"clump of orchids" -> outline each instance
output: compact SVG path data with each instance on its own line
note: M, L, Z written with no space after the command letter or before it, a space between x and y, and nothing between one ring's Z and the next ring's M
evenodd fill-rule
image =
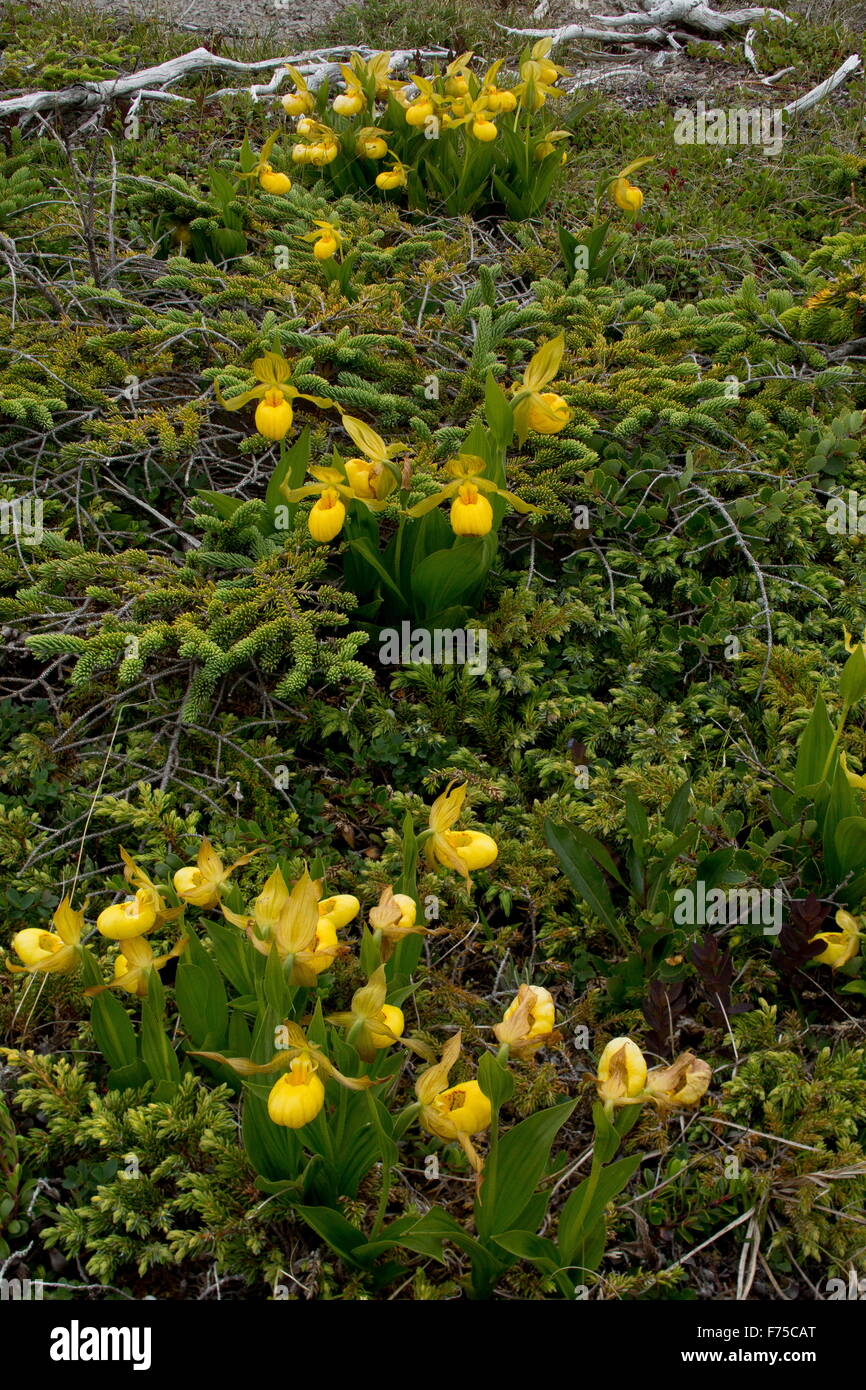
M115 958L113 979L106 985L90 986L84 994L95 995L106 989L119 989L141 997L147 996L149 978L185 949L186 941L183 935L165 954L155 954L146 938L152 932L182 916L183 906L170 906L159 888L125 850L121 849L125 879L136 891L122 902L105 908L97 917L96 930L100 935L122 947ZM67 895L53 914L53 933L29 927L13 936L11 944L21 963L9 962L7 967L14 973L75 973L85 962L84 938L86 927L84 910L74 910Z
M407 1026L406 1004L423 939L446 929L420 923L415 866L420 851L431 870L451 870L469 884L470 875L495 863L499 852L495 839L483 829L461 827L467 787L452 782L428 809L426 826L418 834L404 821L403 876L398 886L384 885L362 931L358 955L365 979L343 1008L324 1014L316 993L319 980L350 948L339 936L361 915L360 899L351 893L324 894L324 879L315 864L292 883L275 867L247 908L232 875L255 859L256 849L226 864L207 839L201 840L195 860L175 870L170 888L154 881L126 851L121 852L129 893L122 901L104 907L96 919L96 933L119 946L111 981L89 984L85 992L101 1012L93 1028L98 1041L123 1052L129 1016L99 996L118 989L143 1000L142 1044L148 1023L147 1047L124 1063L115 1084L123 1084L138 1064L147 1066L143 1077L175 1084L180 1076L169 1039L155 1040L164 1000L157 973L173 958L180 957L176 995L179 1028L188 1056L242 1078L252 1112L243 1134L259 1172L270 1171L278 1147L260 1128L306 1132L305 1149L332 1174L339 1170L341 1141L352 1094L365 1111L353 1112L352 1133L368 1133L387 1168L394 1160L394 1143L412 1122L434 1138L459 1146L480 1181L485 1166L476 1141L489 1130L491 1155L498 1144L498 1112L513 1081L504 1081L512 1064L535 1066L538 1050L560 1043L554 999L545 987L523 982L492 1030L499 1052L484 1056L475 1075L462 1057L459 1031L438 1048ZM617 1038L606 1047L599 1062L597 1086L607 1112L652 1100L662 1111L696 1104L710 1083L710 1068L687 1052L671 1066L648 1069L640 1049L628 1038ZM13 972L68 972L95 967L84 944L85 916L65 897L54 914L53 933L26 928L12 942L22 964L11 964ZM209 953L191 926L168 949L157 955L147 939L193 908L217 917L203 923L213 949ZM424 1064L414 1078L414 1098L392 1117L378 1097L395 1090L401 1073L388 1059L399 1052L413 1054ZM294 1182L304 1151L294 1139L284 1155L286 1177ZM221 975L241 992L230 1010ZM235 1055L230 1043L248 1037L251 1055ZM250 1032L239 1015L252 1012L257 1026ZM222 1008L212 1009L222 991Z
M291 364L277 351L267 352L252 364L257 385L226 400L217 382L216 397L223 408L234 412L256 400L255 425L264 438L283 444L294 422L294 401L305 400L320 408L340 411L342 427L356 449L350 454L334 449L330 463L309 465L310 482L303 482L303 464L299 478L283 448L279 489L291 508L308 499L315 499L306 519L309 533L319 543L329 543L344 532L351 517L348 540L357 544L368 561L368 542L375 542L375 517L389 508L399 527L395 545L383 554L375 574L388 573L391 594L402 588L396 558L409 552L401 534L405 525L423 520L445 503L454 537L482 539L494 532L507 509L526 516L540 511L505 486L505 454L514 434L522 446L530 432L548 436L561 432L570 422L572 410L561 394L547 390L560 370L565 342L561 334L536 350L519 381L510 386L510 401L491 379L487 391L498 412L498 427L472 431L463 449L442 465L447 480L432 493L409 506L414 461L408 444L402 441L388 443L370 425L343 411L334 399L305 393L293 385ZM412 611L411 593L406 595L405 608ZM450 558L445 563L450 578L454 576Z
M195 863L178 868L171 879L175 903L170 902L167 889L155 882L124 848L120 849L126 883L135 891L97 915L95 929L101 937L121 947L111 984L90 989L115 988L145 995L148 975L185 950L184 936L164 955L154 956L145 938L183 917L186 908L218 909L226 920L240 929L259 955L277 954L293 984L309 987L349 948L341 945L337 936L361 911L360 899L351 894L323 895L323 883L306 871L290 888L280 868L274 869L245 913L232 909L224 899L233 874L263 851L254 849L226 865L205 836L200 842ZM485 831L456 829L464 807L467 787L451 783L429 809L427 826L416 839L425 848L430 868L448 867L469 883L470 873L491 866L498 856L498 845ZM84 958L85 911L74 908L67 894L54 911L51 932L34 926L14 933L10 946L19 960L7 962L11 973L73 973L79 969ZM370 931L384 963L403 938L432 932L416 922L417 902L411 895L388 888L370 913Z
M415 1102L404 1111L406 1121L414 1117L425 1132L461 1147L476 1173L481 1173L484 1162L471 1141L491 1127L492 1104L475 1075L451 1085L449 1076L461 1057L461 1035L459 1031L445 1043L438 1058L431 1046L419 1037L405 1036L405 1016L399 1007L388 1004L385 964L375 970L365 985L353 994L349 1011L326 1016L326 1021L340 1028L363 1062L373 1065L379 1055L394 1046L405 1047L429 1063L415 1078ZM243 1078L278 1074L267 1096L267 1112L273 1124L296 1131L310 1125L325 1108L327 1096L325 1082L329 1080L352 1091L367 1090L384 1082L374 1075L349 1076L337 1069L322 1048L298 1025L287 1021L280 1028L280 1047L268 1061L262 1063L212 1052L195 1054L228 1067ZM558 1042L552 996L542 987L523 985L493 1032L501 1043L500 1062L506 1065L509 1054L531 1062L540 1047Z
M690 1052L684 1052L669 1066L662 1065L649 1069L641 1049L629 1037L617 1037L606 1045L599 1061L596 1082L598 1095L610 1117L620 1107L652 1103L662 1111L695 1106L708 1089L712 1076L710 1066Z
M504 204L510 216L535 216L547 203L555 176L568 158L564 143L573 137L571 128L556 129L547 114L548 103L565 95L559 83L568 73L549 58L553 40L544 37L521 55L518 74L507 84L503 79L503 59L482 70L476 68L473 52L463 52L448 65L403 81L390 77L391 53L381 52L366 60L356 53L341 67L342 91L331 97L325 85L314 95L297 69L289 68L294 88L282 97L283 110L295 123L291 159L298 168L311 167L340 193L363 191L405 196L412 207L423 209L440 202L450 214L465 213L480 204Z

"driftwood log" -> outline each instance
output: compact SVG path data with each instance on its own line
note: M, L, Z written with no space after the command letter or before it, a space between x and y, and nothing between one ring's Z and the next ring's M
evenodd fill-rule
M296 67L313 90L327 79L340 78L339 64L356 51L367 60L378 50L341 46L289 56L246 63L211 53L207 48L201 47L153 67L107 81L82 83L59 91L39 91L0 100L0 116L24 115L68 109L92 110L111 102L137 96L163 100L186 101L190 100L164 89L190 75L207 71L253 74L275 69L269 82L223 89L213 94L213 99L243 94L252 96L254 100L274 94L289 75L288 64ZM448 59L448 50L437 48L426 50L399 50L391 53L390 72L404 71L421 60Z
M598 40L618 43L675 44L671 30L678 27L713 37L734 28L753 25L760 20L773 18L791 23L790 17L771 7L755 7L720 13L702 0L643 0L642 8L615 16L589 14L582 22L551 29L502 27L508 32L529 37L552 37L555 44L569 40Z

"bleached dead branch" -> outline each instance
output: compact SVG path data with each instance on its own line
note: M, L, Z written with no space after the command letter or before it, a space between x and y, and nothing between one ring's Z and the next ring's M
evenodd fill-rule
M215 94L215 98L251 93L254 98L275 92L286 76L289 63L300 71L311 88L315 88L325 80L339 74L338 62L357 50L366 59L378 50L342 46L248 63L213 54L207 48L201 47L160 64L125 76L100 82L81 83L59 91L39 91L0 100L0 115L24 115L64 109L92 109L133 96L167 100L188 100L164 89L192 74L210 70L252 74L277 69L269 83L221 90ZM418 52L414 50L399 50L392 53L389 71L399 72L412 66L421 58L427 60L447 58L448 50L436 48Z
M669 31L672 27L681 26L703 34L715 35L768 18L791 22L790 17L772 7L755 7L721 13L714 10L702 0L645 0L644 9L615 16L589 15L584 23L567 25L556 29L528 29L500 26L508 32L529 37L551 37L554 45L573 39L631 43L669 43L673 39Z
M839 68L828 78L801 97L787 104L781 109L784 115L789 116L801 111L807 110L816 105L845 82L852 74L861 68L861 60L859 54L853 54L845 60Z

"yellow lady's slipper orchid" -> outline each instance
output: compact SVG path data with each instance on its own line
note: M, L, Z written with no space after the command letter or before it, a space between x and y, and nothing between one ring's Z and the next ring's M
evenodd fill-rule
M454 533L459 536L483 536L489 533L493 524L493 512L489 501L479 493L475 482L466 482L460 486L451 506L450 513L450 521Z
M468 75L470 70L469 66L474 55L471 51L465 51L448 64L443 75L445 92L451 97L458 98L465 96L469 89Z
M422 924L416 924L417 909L414 899L405 894L393 892L389 885L382 890L378 904L368 913L369 926L378 939L381 957L384 963L390 958L400 941L410 935L433 935L442 933L446 928L429 928Z
M255 949L265 956L275 949L281 961L292 958L291 984L314 987L318 975L331 966L343 949L338 945L334 923L326 916L320 916L318 909L320 885L312 880L307 871L289 890L281 871L277 868L267 881L261 894L252 905L251 915L236 914L221 903L222 914L230 921L242 928Z
M269 1117L275 1124L292 1129L299 1129L312 1121L324 1107L325 1089L317 1074L318 1066L309 1054L302 1054L292 1059L288 1071L277 1080L269 1093L267 1105Z
M443 104L443 97L434 87L431 81L421 76L412 76L412 82L420 95L411 97L404 89L402 101L407 124L416 128L424 126L429 118L440 114ZM396 96L401 100L401 94L398 90Z
M335 407L336 403L329 398L308 395L297 390L291 383L291 366L278 352L268 352L253 362L252 371L259 385L227 400L223 397L218 383L215 383L215 393L221 408L231 411L239 410L253 400L259 400L265 408L260 421L258 408L256 414L256 424L260 431L271 429L274 433L263 436L277 440L283 438L292 423L292 407L290 403L297 399L308 401L324 409Z
M473 137L484 143L490 143L497 138L498 132L496 125L493 121L485 118L472 120L471 131Z
M516 89L522 106L531 111L536 111L543 107L549 97L559 98L564 93L554 85L560 76L567 75L567 70L556 65L548 57L554 40L550 37L539 40L530 51L529 57L523 60L520 65L521 82Z
M848 782L848 784L858 790L866 791L866 775L856 774L848 768L846 755L844 751L839 753L839 763Z
M636 1103L644 1096L648 1072L646 1061L639 1047L629 1037L619 1037L610 1041L604 1049L598 1065L597 1086L598 1094L609 1114L619 1106Z
M359 114L365 108L366 102L364 94L358 90L337 95L332 102L332 109L336 114L349 117Z
M540 161L556 152L556 145L560 140L571 138L572 132L565 130L553 130L546 133L543 140L536 145L534 151L534 157Z
M395 161L393 167L382 171L376 176L375 183L378 188L383 191L392 191L406 186L408 180L407 169L399 161Z
M360 910L360 902L356 896L349 894L337 894L318 902L318 911L320 919L327 918L336 930L340 930L355 918Z
M184 937L168 952L159 956L155 956L149 942L142 936L128 939L124 943L124 949L115 959L113 979L110 984L88 988L83 992L88 996L95 996L107 989L119 989L142 998L147 995L150 978L153 972L161 970L169 960L178 956L186 949L187 941Z
M356 1049L361 1059L367 1062L374 1061L377 1053L399 1042L429 1060L432 1056L431 1049L417 1039L404 1037L405 1022L403 1012L398 1007L386 1004L387 987L385 977L385 967L382 963L372 974L365 985L355 992L351 1000L350 1011L326 1015L327 1021L346 1030L346 1038Z
M266 439L276 442L284 439L293 425L293 406L286 398L282 390L274 387L265 394L257 407L254 418L257 431Z
M558 434L569 422L572 413L563 398L553 393L545 393L541 389L553 380L559 370L564 350L564 336L560 335L542 345L532 357L523 374L522 381L513 385L511 390L515 393L514 420L519 443L523 444L530 429L543 434Z
M293 145L291 160L297 163L308 163L320 167L333 161L340 152L340 142L331 127L304 115L297 123L296 132L306 143Z
M324 261L332 259L335 257L339 248L339 244L334 236L326 235L322 235L315 240L312 248L314 257L320 261Z
M432 1103L439 1115L440 1133L452 1127L460 1134L479 1134L489 1127L492 1113L490 1101L484 1094L477 1080L473 1079L439 1092Z
M285 94L282 98L283 108L288 115L295 117L304 116L315 108L315 97L310 91L304 78L297 68L287 65L295 86L295 91Z
M568 76L568 69L557 65L550 60L549 55L553 45L553 36L540 39L533 47L528 57L521 65L521 74L525 79L530 77L547 86L555 83L560 76Z
M524 501L511 492L500 488L490 479L485 476L486 462L478 456L461 454L450 460L444 467L454 480L439 491L407 509L406 516L421 517L444 501L456 497L461 505L456 512L451 508L451 524L457 534L482 535L488 532L492 524L492 509L489 515L487 509L478 506L478 493L493 494L503 499L514 509L523 514L539 512L540 508ZM487 519L491 523L482 530L458 531L458 526L482 526Z
M566 401L560 396L554 393L537 393L530 402L527 414L528 428L542 434L558 434L568 423L571 417L571 411Z
M395 485L390 457L404 448L402 444L387 446L378 434L360 421L344 415L343 424L355 443L369 453L367 459L353 458L341 467L314 466L308 470L317 482L292 489L282 483L281 490L288 501L293 504L310 496L319 497L308 518L308 527L313 538L321 542L332 540L342 528L346 515L346 503L359 502L370 511L379 511L387 505L386 498Z
M621 171L611 182L608 187L608 193L613 202L624 211L634 214L640 211L644 201L644 196L641 190L631 183L628 176L639 168L651 162L654 157L651 156L634 161Z
M125 940L148 933L157 925L174 919L182 914L183 908L168 909L157 887L148 876L132 859L122 847L119 852L125 865L124 878L138 889L133 898L107 908L100 913L96 921L97 930L105 937L115 940Z
M352 117L364 110L367 105L367 97L361 79L362 74L357 71L351 66L340 64L341 71L345 84L345 92L335 97L332 103L332 108L335 113L347 117Z
M373 465L370 460L356 458L352 458L344 461L345 472L353 493L356 497L369 500L376 497L373 479Z
M401 81L390 79L389 74L392 55L391 51L381 51L365 61L356 53L352 55L350 62L357 73L363 78L374 83L376 97L382 100L386 100L390 93L403 85Z
M478 96L473 103L473 109L479 114L485 110L497 114L505 114L517 108L518 96L513 90L498 88L497 79L504 60L498 59L490 66L481 80Z
M354 495L362 501L385 501L397 485L402 471L391 461L397 456L405 452L407 446L402 442L398 441L388 445L378 433L362 421L349 415L342 415L342 425L354 443L362 452L365 457L355 457L345 460L344 468Z
M308 162L317 167L322 167L333 162L339 153L339 145L335 140L316 142L309 147Z
M203 1051L190 1054L226 1065L244 1078L283 1071L289 1074L271 1089L268 1103L269 1115L273 1122L291 1128L299 1128L314 1119L321 1109L325 1098L321 1076L331 1079L348 1089L356 1091L369 1089L374 1083L370 1077L348 1077L335 1068L325 1053L309 1040L297 1023L285 1022L280 1029L286 1044L267 1062L258 1064L244 1058L228 1057L220 1053ZM297 1090L298 1095L292 1095L290 1090Z
M59 935L39 928L25 928L13 935L11 946L25 966L32 967L49 960L63 948L64 943Z
M459 832L452 829L461 814L467 789L465 784L456 786L452 781L430 808L428 828L424 835L426 860L431 868L438 863L456 870L469 883L470 870L486 867L494 861L499 850L492 838L480 832Z
M216 906L220 898L220 888L237 868L249 863L260 851L256 850L241 856L227 868L213 849L208 839L204 837L200 843L196 866L188 866L175 871L173 883L177 896L190 905L207 908Z
M426 931L424 927L416 926L417 908L415 901L410 895L395 892L387 885L382 891L378 904L369 912L369 920L375 930L381 930L385 935L398 940L408 934Z
M642 190L625 179L619 178L611 186L611 195L618 207L625 211L633 213L640 211L644 201L644 196Z
M52 918L53 932L45 931L40 928L26 928L13 935L11 946L21 961L21 965L7 961L8 969L13 973L70 973L77 969L81 959L80 943L85 924L83 910L73 910L69 896L65 896L55 910Z
M312 954L307 964L311 972L317 976L332 968L337 955L341 953L336 927L330 919L325 917L320 917L315 934L315 941Z
M288 489L285 484L280 487L289 502L294 503L309 496L316 496L317 500L308 516L308 528L312 538L321 543L332 540L341 530L346 518L346 502L356 500L356 494L337 468L314 466L309 471L318 481L313 484L306 484L296 489ZM369 502L363 504L373 508L376 504Z
M318 913L319 885L312 883L306 870L304 875L293 887L274 932L275 945L282 959L291 954L295 960L290 983L311 987L315 983L317 976L332 967L337 956L346 950L338 944L336 928L332 920Z
M308 516L308 529L313 539L321 543L330 542L340 531L346 519L346 508L335 488L325 488L318 500L314 504Z
M515 998L505 1011L502 1021L493 1028L498 1042L509 1045L510 1051L519 1055L527 1054L531 1057L539 1047L560 1037L555 1030L555 1009L551 993L542 987L522 984Z
M270 154L280 133L275 131L266 141L262 148L259 156L253 167L240 175L242 179L257 179L264 191L274 194L281 195L291 191L291 181L286 174L275 171L269 161Z
M360 157L376 160L383 158L389 153L386 137L388 132L377 127L366 127L358 131L355 142L355 153Z
M691 1052L684 1052L669 1066L657 1066L647 1073L646 1088L649 1098L662 1109L673 1108L686 1108L697 1104L708 1088L712 1077L712 1071L708 1064L694 1056Z
M821 932L812 937L811 941L825 943L825 949L819 954L811 958L812 962L829 965L835 970L846 964L858 954L861 933L858 919L844 909L839 909L834 916L839 930Z
M426 98L419 98L411 103L405 110L405 118L408 125L415 127L422 126L434 113L434 105L432 101Z
M297 239L313 243L312 248L314 257L320 261L331 259L341 250L345 238L339 229L331 223L326 221L314 221L314 226L317 230L301 235Z
M405 1027L405 1020L402 1010L395 1006L384 1004L381 1010L381 1024L377 1023L371 1024L371 1035L374 1040L373 1045L378 1049L383 1049L387 1047L395 1040L401 1040Z
M284 195L290 191L292 186L290 178L285 174L274 170L269 163L265 162L259 167L259 183L263 190L274 195Z
M134 897L104 909L97 918L97 928L102 935L112 940L125 940L145 934L153 929L157 920L157 910L152 892L147 888L138 889Z
M441 117L443 128L449 130L467 126L472 136L482 143L492 142L498 136L498 129L492 116L498 114L500 94L497 89L491 88L488 92L484 91L472 101L468 97L455 99L452 104L450 113L444 111Z
M446 834L450 845L470 871L486 868L496 860L498 853L498 848L493 838L483 832L471 831L453 831Z
M266 938L272 935L289 901L289 891L281 872L278 868L269 876L261 892L253 902L249 914L236 914L221 901L220 906L224 917L235 925L246 931L253 929L261 936Z
M866 629L864 629L863 639L856 640L849 631L843 624L844 643L847 654L852 654L856 651L858 646L862 646L866 652Z
M469 1136L481 1133L489 1127L492 1116L491 1102L483 1093L477 1080L470 1080L448 1088L449 1074L460 1054L461 1036L458 1031L445 1045L439 1062L421 1072L417 1079L415 1089L420 1106L419 1121L421 1127L438 1137L450 1141L456 1140L462 1147L474 1171L480 1173L484 1164L473 1146Z

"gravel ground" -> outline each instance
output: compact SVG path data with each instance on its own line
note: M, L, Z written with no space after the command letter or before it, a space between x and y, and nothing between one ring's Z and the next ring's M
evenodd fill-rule
M351 0L155 0L88 0L93 8L113 13L169 22L179 28L203 35L220 34L226 37L296 38L329 22Z

